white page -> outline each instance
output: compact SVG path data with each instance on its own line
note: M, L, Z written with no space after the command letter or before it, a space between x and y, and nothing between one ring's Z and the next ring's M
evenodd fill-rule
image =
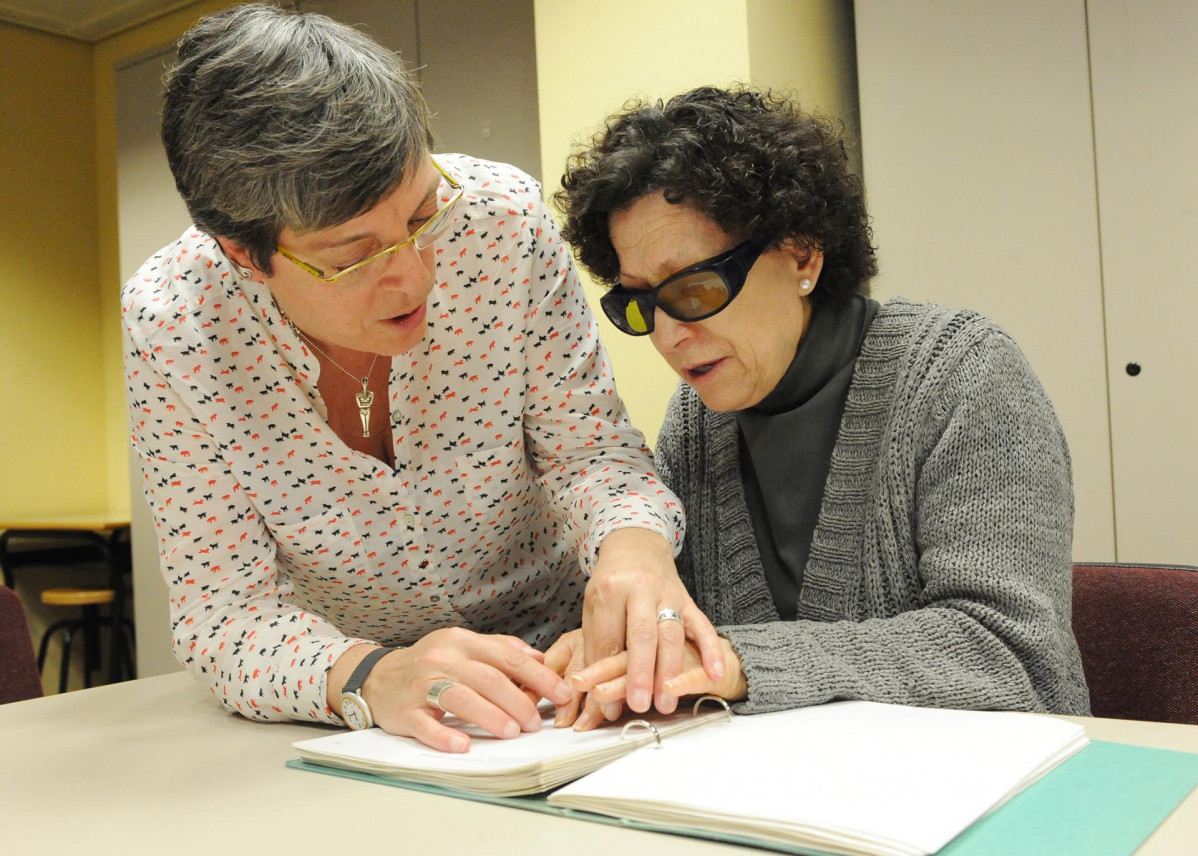
M922 709L861 702L844 702L803 709L735 718L730 724L717 724L669 739L662 751L639 750L559 790L550 801L559 796L598 796L626 801L641 800L689 806L698 816L711 815L780 820L795 826L830 830L870 840L900 841L919 851L934 853L1001 800L1043 762L1084 732L1074 723L1026 714Z
M465 753L444 753L426 746L413 738L391 735L376 727L362 731L345 731L293 743L293 747L303 755L312 754L328 755L415 770L460 773L500 773L532 764L593 751L601 751L622 743L652 743L652 735L641 729L630 731L625 739L621 735L622 723L610 724L592 731L579 733L570 728L554 729L553 710L546 710L540 731L521 734L513 739L497 739L479 728L448 716L442 721L448 726L456 728L471 736L471 749ZM639 717L655 724L665 733L671 728L685 727L692 714L688 711L670 716L646 715Z
M498 739L475 727L446 718L446 724L460 729L471 736L471 749L465 753L444 753L426 746L413 738L391 735L377 728L356 732L348 731L294 743L294 748L374 762L424 770L497 772L619 741L619 728L606 728L579 734L570 729L554 729L551 715L544 720L540 731L522 734L512 739Z

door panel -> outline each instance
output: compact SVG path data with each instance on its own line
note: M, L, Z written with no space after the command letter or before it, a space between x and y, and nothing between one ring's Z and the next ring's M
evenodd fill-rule
M882 271L874 291L881 300L895 294L983 311L1010 332L1022 347L1053 401L1068 438L1073 461L1077 511L1073 553L1081 559L1114 559L1110 449L1095 182L1084 3L1026 0L992 3L926 0L917 3L859 0L855 3L864 175Z
M1119 561L1198 563L1198 436L1198 274L1194 259L1198 233L1198 19L1192 0L1157 0L1148 4L1127 0L1092 0L1088 3L1095 132L1109 367L1117 546Z

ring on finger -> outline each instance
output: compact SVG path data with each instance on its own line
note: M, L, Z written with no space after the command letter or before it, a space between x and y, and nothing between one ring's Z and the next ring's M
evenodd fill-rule
M676 610L669 608L663 608L658 611L656 618L657 622L660 623L664 621L676 621L681 624L683 621L681 614Z
M441 704L440 699L443 693L450 688L456 686L457 682L445 679L439 679L432 684L426 695L426 702L429 706L434 707L444 712L446 710Z

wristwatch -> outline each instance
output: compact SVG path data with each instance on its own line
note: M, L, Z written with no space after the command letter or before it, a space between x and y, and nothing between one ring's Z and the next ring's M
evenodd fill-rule
M371 708L359 691L371 670L382 657L398 649L394 647L383 647L373 651L361 660L352 673L342 689L339 704L342 718L349 728L356 731L371 728L374 724Z

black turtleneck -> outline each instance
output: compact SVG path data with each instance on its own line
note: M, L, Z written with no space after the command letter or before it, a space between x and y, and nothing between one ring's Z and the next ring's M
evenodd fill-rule
M864 335L878 308L878 303L858 295L844 306L816 306L788 370L774 389L755 407L735 413L740 428L742 477L748 506L767 579L778 612L783 620L795 619L799 591L821 505L825 483L854 367Z

